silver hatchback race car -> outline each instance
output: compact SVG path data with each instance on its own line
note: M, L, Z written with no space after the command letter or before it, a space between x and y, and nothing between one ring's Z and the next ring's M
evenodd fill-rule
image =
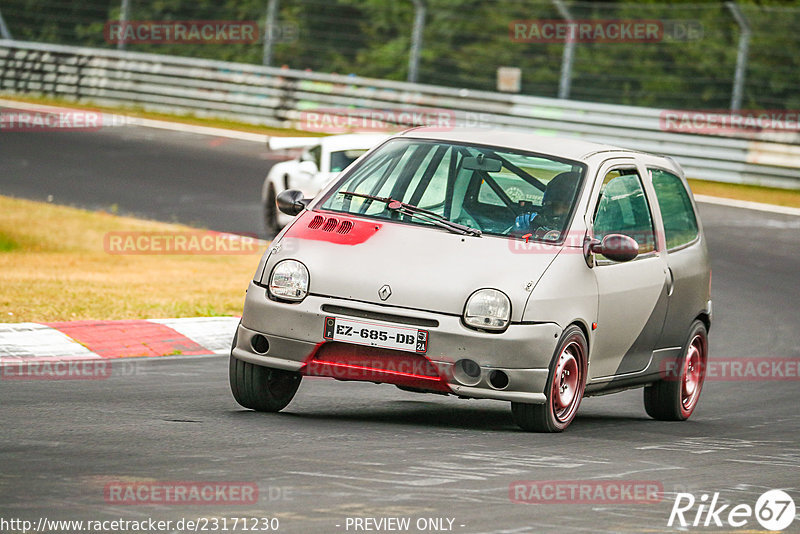
M599 144L508 131L417 128L392 137L363 156L312 200L291 189L278 195L279 209L296 217L272 242L250 283L230 359L230 385L237 403L253 410L277 412L289 404L304 375L393 384L405 390L510 401L514 421L525 430L562 432L573 420L583 397L643 386L646 413L659 420L686 420L696 407L704 381L711 313L709 259L701 225L681 168L671 159Z

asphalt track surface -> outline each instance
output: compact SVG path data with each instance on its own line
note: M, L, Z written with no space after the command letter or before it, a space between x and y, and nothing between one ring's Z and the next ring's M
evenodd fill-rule
M277 159L259 143L140 127L116 127L94 132L5 132L0 135L0 194L29 198L91 209L116 210L120 213L170 222L179 222L221 231L264 234L261 222L260 188L267 171Z
M678 491L719 496L719 504L754 504L767 489L783 488L800 504L799 385L796 380L707 381L694 417L683 423L655 422L644 413L641 390L585 399L573 425L562 435L525 434L514 426L507 403L413 394L388 386L306 378L293 402L281 414L261 414L241 409L229 394L226 357L116 361L110 379L89 381L0 381L0 518L102 520L227 518L230 532L234 518L279 518L281 532L376 532L356 529L348 518L411 518L410 532L750 532L763 530L752 516L743 528L700 526L681 529L666 526ZM197 224L213 229L262 234L258 189L271 161L256 143L139 128L127 128L90 133L19 133L0 136L0 193L95 208L118 204L120 212ZM796 309L800 299L800 218L703 204L701 214L712 254L714 314L710 343L711 358L800 358L800 322ZM104 489L109 482L233 481L257 484L260 496L256 504L127 505L105 502ZM516 481L652 481L664 488L661 502L514 504L509 499L509 484ZM418 519L452 518L452 529L417 530ZM698 508L694 506L684 517L691 522ZM800 532L797 519L785 532Z

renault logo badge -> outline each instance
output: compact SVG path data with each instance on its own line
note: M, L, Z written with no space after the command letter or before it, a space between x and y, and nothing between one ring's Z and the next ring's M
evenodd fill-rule
M381 287L378 292L378 295L382 301L386 301L391 295L392 291L389 285L388 284Z

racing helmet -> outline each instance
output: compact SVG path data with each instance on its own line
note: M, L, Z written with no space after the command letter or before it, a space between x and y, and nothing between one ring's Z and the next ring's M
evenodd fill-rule
M564 221L563 219L568 215L576 192L577 186L581 176L579 172L568 171L558 174L547 184L542 201L542 214L546 220L549 226L556 228L560 227Z

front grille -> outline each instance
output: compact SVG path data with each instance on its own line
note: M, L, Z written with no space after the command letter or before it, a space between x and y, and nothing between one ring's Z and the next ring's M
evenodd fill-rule
M412 317L397 315L393 314L369 311L343 306L327 304L323 304L320 310L332 314L343 315L365 319L403 324L421 327L434 328L439 326L439 322L436 320Z

